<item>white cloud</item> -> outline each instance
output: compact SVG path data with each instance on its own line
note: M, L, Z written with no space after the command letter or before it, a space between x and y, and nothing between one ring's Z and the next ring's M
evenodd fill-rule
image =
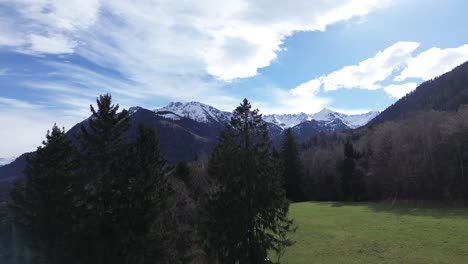
M266 114L296 114L301 112L310 113L315 113L319 111L325 107L330 104L331 100L329 98L316 96L315 94L308 96L299 96L292 94L286 90L281 89L276 87L267 87L262 95L262 101L253 101L252 104L255 107L260 109L261 113Z
M318 91L323 87L325 91L331 91L343 88L354 88L374 90L382 88L379 82L383 81L390 77L394 71L406 64L411 57L411 53L418 48L420 44L416 42L398 42L378 53L374 57L366 59L355 65L346 66L341 69L324 76L322 76L302 84L291 90L291 93L296 95L307 96Z
M423 52L408 61L408 66L393 80L398 81L403 81L409 78L417 78L427 80L438 76L450 70L468 60L468 44L455 48L442 49L434 47Z
M73 53L76 43L68 39L61 35L44 36L32 34L29 40L30 45L26 51L30 50L31 52L43 54L60 54Z
M312 96L319 91L322 85L323 78L317 78L319 79L314 79L305 83L302 84L291 90L291 94L298 96Z
M439 49L441 48L432 48L422 52L415 56L411 54L418 48L420 44L416 42L399 42L377 53L374 57L366 59L355 65L346 66L341 69L326 75L311 80L301 84L290 91L293 95L305 97L313 96L322 88L326 91L331 91L343 88L354 88L374 90L375 89L382 89L392 97L398 99L417 88L417 82L410 82L402 84L392 84L382 87L381 82L387 80L392 76L398 75L392 79L399 82L411 78L415 78L426 80L436 77L450 70L468 60L468 44L455 48Z
M398 42L393 45L378 53L373 57L360 62L358 65L347 66L326 76L323 81L324 89L327 91L335 90L341 88L355 88L368 89L372 90L381 88L381 86L377 83L386 79L391 76L394 70L403 65L411 58L411 52L418 48L420 44L416 42Z
M418 85L417 83L411 82L410 83L400 84L392 84L385 87L384 86L384 91L392 97L395 98L399 99L407 94L412 91L415 90Z
M157 1L87 0L54 1L48 0L17 0L5 2L15 7L24 23L19 28L20 36L1 30L10 45L15 45L14 40L20 38L16 43L18 50L28 50L33 53L69 53L74 51L98 64L117 66L117 70L138 81L150 72L154 75L173 74L203 75L207 73L221 80L250 77L257 74L258 69L270 65L276 58L284 39L296 31L311 31L324 30L328 25L358 16L363 16L376 9L384 7L389 4L391 0L360 0L330 1L326 0L306 1L293 0L288 2L259 0L255 1L236 0L218 1L213 0L176 2L163 0Z
M30 26L45 26L47 31L71 31L81 29L85 29L93 25L97 21L100 4L100 0L69 0L65 1L43 0L19 0L9 1L7 0L3 2L10 2L15 6L15 10L22 15L23 18L33 22Z

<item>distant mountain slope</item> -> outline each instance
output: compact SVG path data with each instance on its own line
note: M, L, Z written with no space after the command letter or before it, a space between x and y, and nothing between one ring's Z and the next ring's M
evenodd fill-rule
M205 152L209 153L212 147L217 141L219 131L225 127L225 123L214 121L208 123L200 122L184 117L168 111L160 111L156 112L140 107L132 107L128 110L131 122L131 126L128 132L128 137L130 141L136 137L139 125L143 124L148 127L154 128L157 132L159 138L161 150L168 161L173 163L182 160L189 160L193 159L198 155ZM87 120L85 120L70 129L67 133L71 140L75 141L74 137L80 130L81 123L86 126Z
M334 119L330 121L316 120L306 121L292 128L294 134L299 142L304 142L308 139L322 132L330 132L340 130L346 130L351 128L345 124L342 120L338 119Z
M0 167L11 163L12 162L17 158L15 157L8 157L6 158L0 158Z
M16 177L22 175L26 164L26 156L30 153L26 153L17 158L11 163L0 167L0 201L4 200L6 197L8 193L10 187Z
M460 104L468 104L468 62L465 63L442 75L432 80L427 81L418 86L415 90L399 100L384 111L370 122L369 125L375 125L387 121L393 120L407 113L418 111L438 110L439 111L453 111L457 109Z

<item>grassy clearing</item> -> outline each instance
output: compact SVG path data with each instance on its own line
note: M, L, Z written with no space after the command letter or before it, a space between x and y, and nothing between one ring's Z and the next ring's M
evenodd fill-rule
M298 231L291 237L297 244L287 249L280 263L348 263L419 263L423 264L432 263L468 263L468 208L439 208L400 206L393 206L386 204L362 203L331 203L307 202L291 204L290 213L298 226Z

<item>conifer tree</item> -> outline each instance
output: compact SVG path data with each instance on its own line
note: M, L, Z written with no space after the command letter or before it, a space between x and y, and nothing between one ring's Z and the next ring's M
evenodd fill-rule
M177 235L172 232L170 224L164 223L165 219L163 216L168 209L168 201L170 193L170 189L168 184L169 168L160 152L159 145L156 133L153 129L140 125L138 129L138 135L135 141L131 145L128 152L126 163L128 167L124 171L128 177L121 177L125 181L120 184L128 188L122 188L123 192L119 208L121 235L119 240L123 242L122 258L126 259L126 263L152 263L156 260L163 262L169 258L167 255L167 249L171 247L170 243L171 237Z
M288 217L288 204L282 184L281 175L278 171L272 156L272 146L268 135L266 126L257 110L251 110L251 105L245 98L240 106L236 108L230 122L221 134L219 143L215 148L211 156L208 169L210 178L214 183L213 191L205 205L205 209L207 214L204 229L206 248L210 256L221 263L263 263L269 250L279 251L292 243L287 238L287 234L294 229L292 222Z
M83 190L81 198L81 214L79 218L83 221L80 225L82 233L79 251L83 252L84 262L91 263L122 263L121 255L124 242L120 240L124 230L120 230L121 218L119 208L123 195L124 184L126 175L125 170L125 154L128 149L128 145L125 141L130 123L127 110L118 112L120 106L112 104L112 98L110 94L100 96L97 100L97 109L90 105L92 115L88 120L88 124L81 124L81 131L78 136L80 143L79 173L83 183Z
M341 183L343 196L344 200L361 200L365 195L365 186L361 172L357 168L357 160L361 158L362 154L356 151L351 141L347 140L344 145L343 149L344 155L344 160L341 161L339 166L341 173Z
M73 163L74 148L66 138L64 131L54 125L51 131L47 132L46 139L36 152L28 157L25 172L26 178L24 184L17 183L10 194L10 208L13 214L14 222L19 232L29 244L35 263L64 263L66 254L69 254L69 242L73 221L71 217L73 208L73 183L74 161Z
M302 163L300 159L298 147L291 128L288 128L285 132L281 152L281 159L284 171L283 170L286 193L286 196L293 201L301 201L303 198L302 192L300 187L303 170Z

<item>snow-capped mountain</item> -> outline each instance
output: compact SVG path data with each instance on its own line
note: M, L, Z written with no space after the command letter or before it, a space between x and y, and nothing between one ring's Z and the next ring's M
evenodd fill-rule
M3 166L11 163L17 158L15 157L8 157L6 158L0 158L0 166Z
M198 102L190 102L186 103L176 102L172 102L164 107L154 110L154 112L165 117L170 119L174 119L182 117L188 118L198 122L204 123L217 122L228 122L232 113L222 111L215 108L211 106Z
M378 111L369 111L371 112L361 114L353 115L348 115L343 118L343 122L349 126L351 128L357 128L363 126L367 124L373 119L381 113Z
M320 112L313 114L302 113L298 114L278 114L264 115L263 118L265 121L276 125L283 129L296 126L306 121L310 121L314 120L319 121L326 121L325 124L339 120L349 128L353 129L362 126L366 124L380 113L377 111L372 111L367 113L355 115L348 115L330 110L331 109L324 108ZM186 103L178 102L172 102L164 107L154 110L155 113L168 119L177 120L183 117L202 123L219 122L228 122L231 116L231 112L222 111L211 106L198 102L190 102ZM129 110L130 114L140 109L136 107Z
M340 120L347 126L352 129L360 127L366 124L380 113L377 111L371 111L367 113L360 114L354 115L348 115L330 110L331 109L324 108L319 112L315 114L311 115L311 119L319 121L327 121L331 122L336 120Z
M367 113L355 115L348 115L330 110L331 109L324 108L320 112L313 114L299 113L301 114L279 114L265 115L264 118L265 121L273 123L279 126L284 129L296 126L306 121L310 121L314 120L319 121L325 121L324 125L325 124L334 122L337 120L339 120L348 127L353 129L362 126L366 124L380 113L377 111L372 111Z
M263 118L266 121L277 125L284 129L287 128L293 127L297 125L306 121L310 121L311 117L307 114L305 113L301 113L299 114L278 114L264 115Z

